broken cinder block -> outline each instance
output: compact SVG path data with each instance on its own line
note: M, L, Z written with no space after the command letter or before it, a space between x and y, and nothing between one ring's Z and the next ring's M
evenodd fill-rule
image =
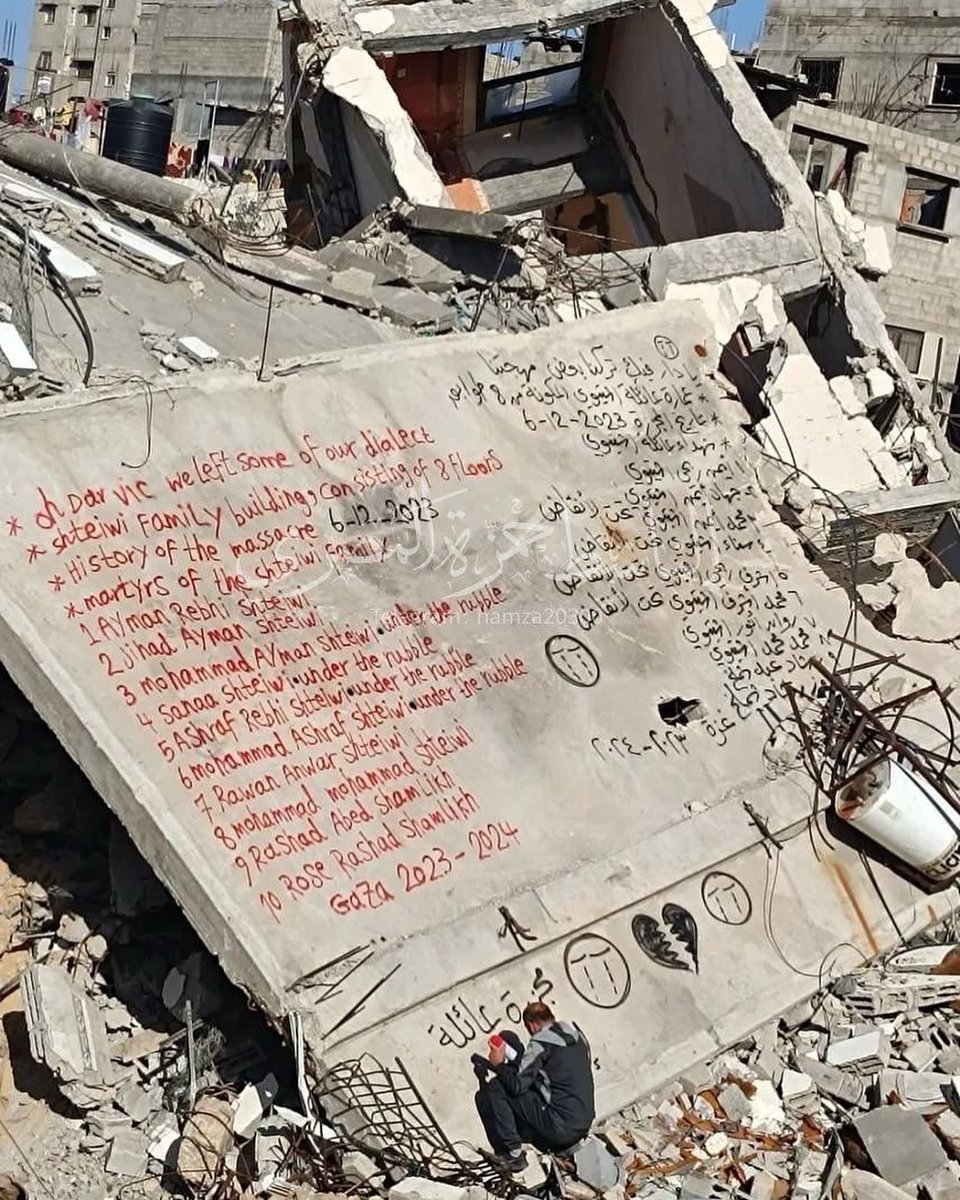
M111 1083L114 1077L103 1019L96 1005L81 987L59 967L33 963L26 969L21 979L20 988L32 1055L40 1062L46 1063L62 1081L94 1085Z

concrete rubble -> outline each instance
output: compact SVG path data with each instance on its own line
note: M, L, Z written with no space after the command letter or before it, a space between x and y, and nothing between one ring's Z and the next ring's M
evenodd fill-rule
M835 191L814 202L768 126L739 98L724 48L694 0L553 5L550 21L627 16L691 58L743 154L712 196L694 108L658 164L655 141L636 152L658 236L594 254L568 252L555 201L584 198L568 153L546 166L566 180L549 204L461 210L391 80L384 36L427 52L478 13L511 21L507 3L353 4L303 0L299 63L308 80L295 127L311 156L318 128L348 133L358 212L310 242L287 237L285 198L134 179L16 135L0 140L0 156L31 174L0 173L0 396L11 414L3 630L11 667L99 788L98 796L10 680L0 679L0 1100L18 1138L0 1151L0 1169L34 1173L54 1199L110 1195L315 1200L333 1193L387 1200L727 1200L960 1200L960 958L950 922L903 944L951 909L947 895L922 903L913 878L885 879L865 901L847 886L855 852L822 861L809 833L822 793L784 777L801 760L796 736L768 729L785 680L799 678L847 616L872 615L883 638L950 643L960 637L960 582L933 586L919 549L958 497L955 461L897 357L865 283L891 270L885 236L850 214ZM466 1054L451 1142L445 1134L461 1049L518 1009L515 998L556 989L559 1002L590 1019L605 1114L640 1095L564 1157L535 1156L521 1181L505 1180L463 1138L472 1081ZM458 625L435 681L484 661L461 698L523 679L533 647L538 674L518 701L476 700L487 747L466 754L459 809L426 807L455 782L440 760L475 742L465 725L454 740L425 710L462 699L448 686L368 708L354 700L355 675L394 663L405 688L423 686L439 641L411 627L500 605L503 565L528 547L503 548L482 587L435 595L394 527L419 526L422 502L453 577L466 544L448 535L466 514L488 538L544 520L576 538L547 572L511 575L516 617L542 615L544 577L566 601L562 621L603 647L602 662L578 636ZM442 903L418 909L426 882L480 801L495 751L513 787L570 826L535 825L523 866L447 888ZM408 871L404 894L367 882L364 777L333 781L337 753L368 758L418 744L434 770L429 787L381 797L380 817L423 800L411 837L444 844ZM199 684L219 642L246 639L235 592L257 623L257 681L210 696L210 708L242 703L246 732L235 734L175 673L155 715L177 728L175 752L141 706L78 665L92 644L109 678L115 656L196 661ZM359 744L325 689L303 701L285 667L317 651L290 648L314 601L282 581L300 566L273 547L320 539L344 588L360 579L353 560L376 571L361 600L322 583L321 634L323 684L341 679L362 730L396 721ZM160 584L176 552L180 647L167 642L167 612L107 614ZM276 782L249 770L278 745L291 760L282 793L304 795L302 813L260 806ZM415 465L424 497L382 492L348 519L385 535L336 543L348 495L409 485ZM774 941L771 914L785 829L791 833L784 874L797 969ZM279 728L294 700L303 719L328 706L337 719L287 748ZM328 852L351 886L333 897L328 863L314 857L273 892L255 876ZM607 627L631 608L630 586L651 577L663 584L644 599L642 633ZM650 734L612 723L631 711L640 672L653 695ZM835 940L875 956L839 975L819 954ZM254 554L258 583L227 571L226 520L242 530L231 561ZM152 579L111 578L73 605L89 573L157 568ZM342 637L336 625L388 600L389 619ZM482 833L506 852L519 835L506 808ZM238 775L212 792L234 823L204 807L206 769ZM608 820L582 827L582 795L603 789ZM748 613L736 638L703 607ZM623 524L639 516L650 526L628 559ZM694 74L664 67L663 81L690 99ZM247 494L241 475L292 470ZM260 834L285 820L305 822L296 839ZM615 509L605 501L618 467L629 489ZM99 796L121 815L175 903ZM377 1124L363 1106L365 1087L389 1113ZM552 737L550 773L527 750ZM308 523L259 526L289 507ZM401 845L383 821L382 866ZM765 694L739 695L755 664ZM389 781L419 772L405 751ZM235 763L217 753L231 736L243 743ZM764 187L737 186L764 161ZM313 443L309 422L319 410L326 444ZM636 796L670 796L661 814ZM535 171L509 168L506 191ZM97 483L109 442L111 483ZM32 302L58 300L41 323ZM685 563L709 548L715 565ZM396 1101L401 1076L416 1098Z
M568 1156L538 1156L518 1182L526 1194L552 1200L605 1196L606 1200L709 1200L722 1198L838 1200L950 1200L960 1187L960 1006L953 997L933 995L937 980L957 978L935 973L957 963L950 927L944 927L917 943L926 963L904 973L890 959L835 978L820 992L676 1083L604 1121ZM347 1123L326 1124L303 1112L284 1062L284 1083L268 1071L257 1080L198 1091L196 1100L148 1082L158 1076L160 1056L156 1047L135 1060L137 1070L101 1090L97 1106L84 1112L82 1150L102 1163L105 1176L138 1182L152 1178L174 1191L185 1183L227 1197L254 1194L309 1197L339 1192L397 1200L477 1200L506 1193L477 1156L464 1147L456 1185L405 1162L395 1146L369 1143ZM116 1003L88 976L87 1001L114 1015L110 1049L117 1068L133 1016L116 1022ZM886 997L874 1023L865 1022L854 998L865 985ZM930 990L920 1006L911 1002L901 984L906 975ZM59 972L61 968L33 966L26 973Z

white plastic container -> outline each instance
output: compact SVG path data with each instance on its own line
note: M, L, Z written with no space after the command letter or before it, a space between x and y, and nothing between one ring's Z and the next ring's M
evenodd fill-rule
M956 830L960 825L960 815L924 780L914 773L910 767L888 757L861 773L838 794L836 802L837 814L860 832L932 881L939 883L951 881L960 874L960 839Z

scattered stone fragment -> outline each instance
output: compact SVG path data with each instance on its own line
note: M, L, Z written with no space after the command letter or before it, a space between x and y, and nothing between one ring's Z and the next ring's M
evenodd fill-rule
M415 1176L408 1176L390 1188L387 1200L467 1200L467 1189Z
M149 1158L162 1163L168 1163L171 1158L171 1150L179 1136L179 1129L177 1121L173 1114L168 1112L161 1112L153 1115L143 1128L142 1132L148 1140L147 1154Z
M365 1183L375 1176L382 1174L373 1160L361 1151L352 1150L344 1153L341 1162L341 1174L348 1183ZM276 1114L280 1114L279 1108Z
M258 1084L250 1084L245 1087L236 1101L233 1122L233 1134L242 1139L247 1139L252 1136L261 1120L269 1109L277 1095L278 1087L275 1076L269 1075Z
M819 1061L811 1056L803 1056L797 1061L800 1068L811 1077L818 1090L835 1099L851 1106L859 1104L863 1097L864 1091L863 1081L841 1069Z
M98 962L104 958L108 952L109 947L106 939L103 935L95 934L89 937L85 943L85 949L89 958L95 962Z
M134 1124L140 1124L159 1108L161 1098L159 1092L147 1090L135 1081L130 1081L118 1090L116 1097L117 1106L124 1112L129 1115Z
M147 1141L141 1132L132 1129L119 1131L111 1144L105 1166L107 1171L112 1174L139 1178L145 1174L147 1159Z
M34 964L23 973L20 987L32 1054L40 1062L45 1062L62 1080L96 1084L109 1083L113 1075L102 1016L86 992L58 966Z
M212 1181L232 1139L232 1108L230 1102L222 1097L207 1095L199 1099L193 1111L184 1123L177 1154L176 1169L184 1178L189 1179L195 1188L201 1189Z
M198 337L190 335L179 338L177 345L187 357L202 365L213 363L219 358L219 352L212 346Z
M960 1116L948 1109L939 1115L933 1123L933 1128L943 1143L948 1153L955 1159L960 1159Z
M956 1164L950 1163L914 1182L917 1189L918 1200L960 1200L960 1177L957 1172Z
M148 339L175 338L175 330L165 326L149 321L144 321L141 325L139 331L141 338Z
M157 1031L146 1029L137 1032L112 1049L112 1058L126 1064L130 1064L154 1054L167 1039L169 1035Z
M714 1157L724 1154L728 1149L730 1145L730 1140L726 1133L719 1131L706 1138L703 1147L707 1154Z
M89 936L91 931L82 916L72 913L65 913L61 918L57 931L57 936L60 941L70 945L76 945L82 942Z
M888 1101L893 1098L925 1115L937 1114L947 1106L949 1090L951 1085L950 1077L930 1072L881 1071L878 1078L878 1086L881 1097Z
M622 1171L619 1163L596 1136L588 1136L574 1149L573 1156L578 1178L598 1193L602 1194L617 1186L621 1182Z
M864 1074L872 1074L889 1062L890 1044L881 1029L874 1029L869 1032L830 1043L826 1056L826 1061L830 1066L847 1067Z
M890 1105L873 1110L855 1120L853 1126L877 1172L888 1182L899 1187L910 1183L946 1164L947 1158L941 1145L919 1112Z
M845 1200L912 1200L911 1195L876 1175L864 1170L850 1169L843 1173L841 1187Z

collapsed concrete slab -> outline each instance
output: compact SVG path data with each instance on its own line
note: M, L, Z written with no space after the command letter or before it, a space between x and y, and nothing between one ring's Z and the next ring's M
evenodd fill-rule
M5 412L0 418L7 468L0 490L0 658L117 814L230 975L276 1018L300 1014L316 1072L347 1103L374 1103L368 1057L412 1081L451 1135L476 1139L469 1053L537 996L585 1027L595 1050L600 1111L609 1112L763 1022L817 986L818 977L896 940L886 906L907 933L950 909L878 867L883 903L850 850L815 851L807 833L813 797L805 776L769 750L787 720L782 683L810 683L808 663L848 621L847 604L806 561L767 503L755 478L761 451L743 435L740 403L721 396L705 368L720 356L707 311L689 299L581 321L563 331L450 339L352 355L350 361L261 384L216 371L184 376L146 407L135 388ZM935 670L960 674L960 664L936 647Z

